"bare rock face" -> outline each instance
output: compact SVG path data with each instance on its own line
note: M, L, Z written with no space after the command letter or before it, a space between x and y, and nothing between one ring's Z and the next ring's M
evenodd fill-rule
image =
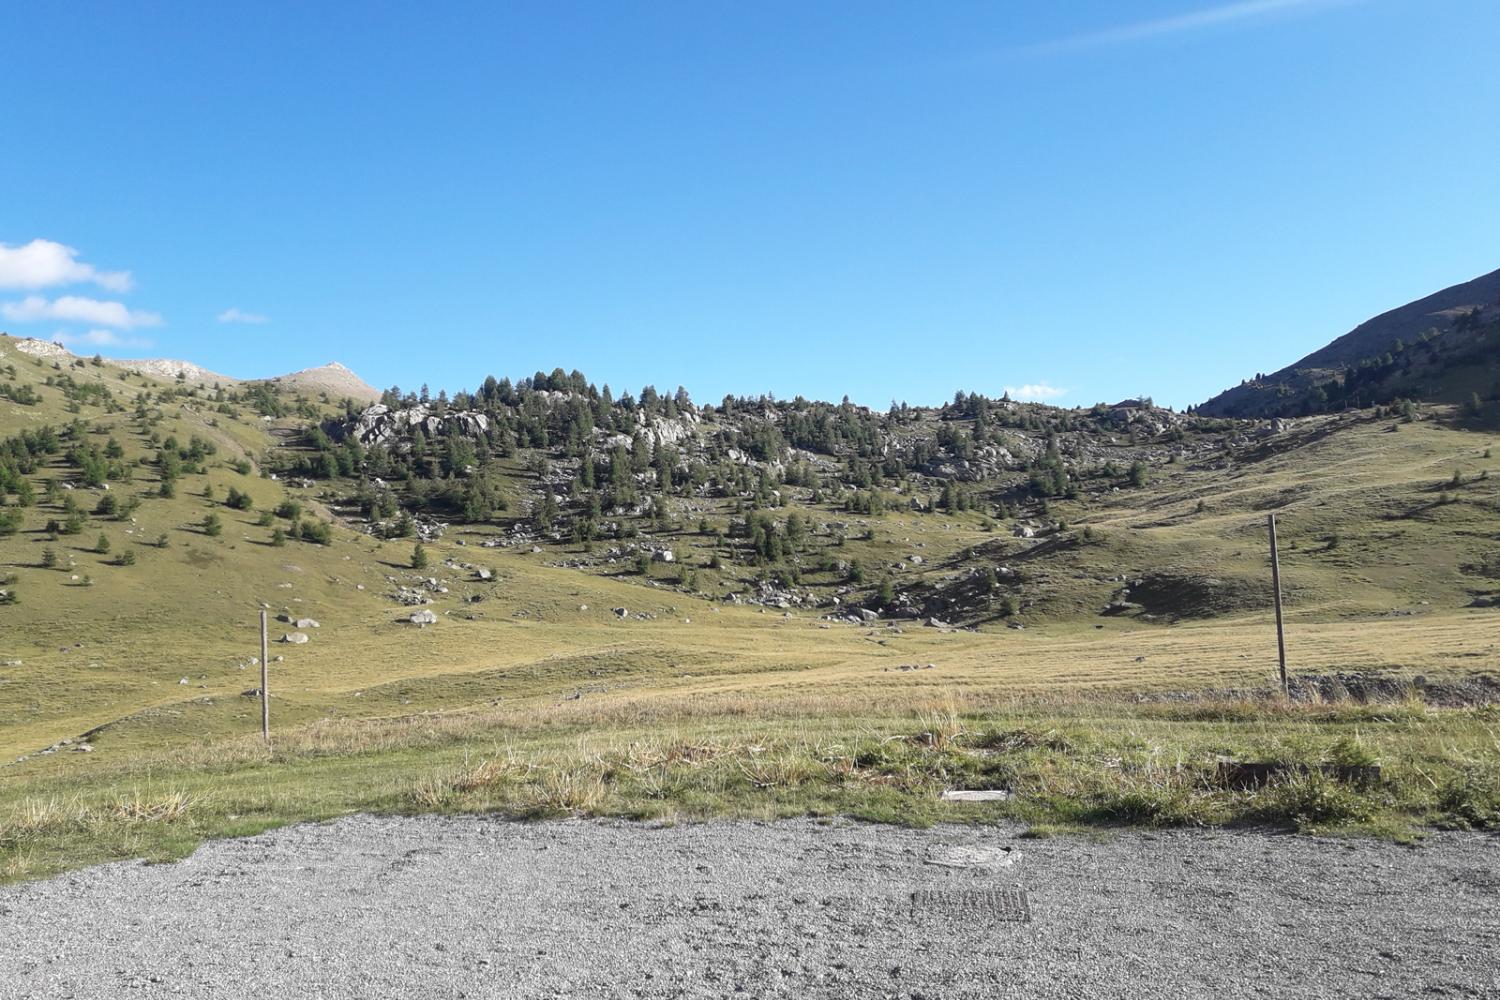
M60 362L71 362L75 356L65 347L59 343L29 337L16 338L9 346L22 353L39 359Z
M421 626L436 624L438 620L436 613L430 610L424 609L412 613L409 617L409 621L413 624Z
M674 418L659 416L652 418L642 429L643 433L655 449L664 445L678 446L695 438L700 418L695 414L682 414Z
M405 439L419 429L430 441L446 433L469 437L481 437L488 431L489 419L483 413L469 412L434 414L428 406L421 405L405 409L394 410L383 404L376 404L363 411L350 431L352 438L365 447L379 445L401 447L409 447Z

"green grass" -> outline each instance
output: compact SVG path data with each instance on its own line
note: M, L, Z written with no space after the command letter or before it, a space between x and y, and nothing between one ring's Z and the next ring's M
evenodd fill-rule
M676 586L678 568L562 567L581 547L543 539L540 553L481 544L506 532L536 486L521 456L506 464L509 513L490 525L456 527L429 549L439 624L418 631L388 595L414 582L410 540L382 542L340 525L330 545L273 545L258 515L289 496L326 519L349 484L298 487L259 476L259 461L298 422L216 414L201 398L164 403L156 432L215 442L207 473L183 476L175 497L162 499L149 461L110 492L146 498L128 522L90 518L80 535L48 539L41 528L62 509L39 499L17 534L0 538L0 573L13 577L20 604L5 605L0 674L0 763L0 802L0 877L30 877L112 857L176 857L201 840L354 811L494 811L529 817L573 812L686 819L840 813L897 822L1015 818L1045 829L1121 824L1269 824L1406 835L1429 824L1496 825L1496 719L1480 710L1344 705L1284 708L1250 700L1136 704L1136 694L1270 686L1276 653L1266 601L1265 512L1279 514L1293 670L1460 677L1492 669L1500 612L1466 606L1495 583L1472 569L1499 552L1500 481L1486 436L1436 420L1407 424L1323 417L1271 442L1209 461L1158 465L1142 490L1087 484L1078 499L1051 504L1069 530L1040 549L975 513L851 515L788 488L814 528L801 558L859 560L871 582L850 595L831 574L807 573L810 594L856 604L887 574L902 588L950 594L975 567L1013 566L1022 582L968 609L977 631L821 622L828 608L783 612L717 601L759 572L741 563L707 571L713 544L696 523L728 524L731 501L672 498L676 519L652 539L700 571L696 593ZM52 367L5 352L42 399L35 407L0 401L0 433L86 418L101 442L113 433L133 461L154 453L130 398L153 381L87 365L73 376L109 384L125 410L69 406L44 380ZM1350 789L1311 775L1254 793L1219 790L1209 782L1219 755L1309 763L1335 758L1379 760L1387 779L1374 789ZM260 606L322 622L307 646L273 646L274 753L256 743L256 618ZM1099 614L1126 580L1153 575L1167 597L1117 618ZM941 788L959 784L1014 789L1013 801L984 808L938 804ZM32 477L35 485L72 476L59 457ZM231 511L222 501L230 485L251 495L253 510ZM1022 632L997 616L1004 595L1016 597ZM85 736L92 753L36 751ZM225 523L217 538L197 527L211 511ZM41 568L44 548L56 549L64 569ZM1466 483L1437 503L1455 468ZM493 570L487 583L449 561ZM90 510L103 491L75 490ZM101 531L111 540L107 556L92 551ZM654 617L619 621L615 606Z
M241 835L296 821L325 819L350 812L497 812L522 819L584 814L689 821L725 816L764 818L838 814L891 823L1023 821L1045 831L1125 825L1188 826L1268 825L1304 831L1413 836L1429 825L1493 828L1500 822L1500 715L1491 709L1438 710L1413 702L1386 706L1237 703L1199 705L1194 712L1105 701L1053 701L971 711L957 703L894 713L874 707L854 715L745 714L725 705L680 706L674 721L628 720L628 706L541 705L380 722L327 722L284 733L271 750L249 737L208 746L101 761L85 768L61 758L8 782L0 792L0 876L33 878L82 864L136 856L159 860L182 856L203 838ZM1247 792L1220 788L1213 778L1221 757L1312 764L1349 761L1351 755L1383 765L1383 779L1371 788L1344 785L1315 772ZM1015 797L995 804L945 804L937 798L944 788L1005 788Z

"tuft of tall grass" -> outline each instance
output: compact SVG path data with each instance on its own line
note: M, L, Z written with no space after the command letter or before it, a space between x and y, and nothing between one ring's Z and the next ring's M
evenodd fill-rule
M1442 813L1442 820L1450 824L1472 829L1489 830L1500 829L1500 768L1484 768L1469 766L1451 777L1438 787L1437 804Z
M1364 822L1373 818L1377 807L1370 796L1319 771L1314 770L1303 773L1294 773L1270 783L1255 793L1245 813L1247 818L1271 824L1289 824L1299 831L1311 831L1330 826Z

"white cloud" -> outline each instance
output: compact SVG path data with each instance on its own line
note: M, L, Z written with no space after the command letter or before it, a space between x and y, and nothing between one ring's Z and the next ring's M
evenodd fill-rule
M41 296L31 295L22 300L0 303L0 317L19 323L47 320L80 322L97 326L127 329L138 327L161 325L160 314L130 309L120 302L107 301L78 296L64 296L50 300Z
M1178 15L1142 21L1046 42L1031 47L1027 50L1038 53L1127 43L1249 21L1282 13L1310 12L1320 9L1366 2L1363 0L1240 0Z
M42 239L35 239L29 243L13 247L0 242L0 288L36 289L59 285L92 283L114 292L127 292L134 286L132 276L126 271L102 271L89 264L77 261L78 251L62 244Z
M66 330L60 330L54 336L54 340L70 347L80 346L91 347L149 347L153 343L148 339L120 335L114 331L106 329L94 329L81 334L76 335Z
M224 311L217 316L217 321L222 324L238 323L243 324L263 324L269 322L269 318L264 315L248 312L233 307Z
M1053 399L1063 396L1067 393L1067 389L1055 387L1045 382L1027 384L1019 386L1004 386L1005 393L1013 399L1029 401L1041 401Z

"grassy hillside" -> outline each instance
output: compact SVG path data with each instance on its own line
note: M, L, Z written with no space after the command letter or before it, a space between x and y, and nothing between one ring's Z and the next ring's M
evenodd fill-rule
M582 462L567 444L494 450L457 475L380 481L364 466L303 475L342 447L321 429L352 428L358 407L289 389L181 385L82 361L30 358L0 340L0 439L54 429L55 448L23 462L11 445L0 565L12 603L0 604L0 760L0 833L0 862L18 876L93 857L178 849L196 837L355 808L593 809L697 816L711 811L838 811L934 818L932 795L946 783L980 781L1033 790L1006 809L1041 822L1131 817L1126 795L1158 795L1137 819L1217 822L1256 816L1257 800L1198 793L1204 769L1229 748L1319 758L1368 744L1410 779L1391 800L1323 817L1330 822L1464 816L1453 783L1494 777L1493 719L1469 711L1222 708L1223 719L1167 720L1130 705L1137 696L1265 688L1274 676L1264 516L1279 515L1293 672L1464 678L1493 671L1500 613L1488 606L1500 589L1495 441L1442 407L1399 418L1365 411L1274 426L1184 419L1145 407L1090 411L997 407L1002 424L987 431L965 410L919 411L882 426L886 449L933 444L934 457L862 489L859 451L791 449L729 468L712 434L756 434L764 417L698 416L711 429L673 443L680 471L634 470L591 534ZM305 644L272 644L274 755L258 747L257 612L318 621ZM939 441L982 450L991 433L1014 455L967 479ZM492 505L478 520L442 511L441 494L482 477ZM1026 746L998 758L987 742L1015 729ZM879 748L923 734L935 755ZM789 403L773 415L788 432L799 411ZM398 513L360 506L389 492ZM1075 750L1048 757L1049 731ZM436 624L412 625L413 610L434 611ZM593 456L607 476L608 438ZM428 565L412 567L418 533ZM175 826L180 798L195 817ZM1053 487L1052 455L1068 486Z
M1250 418L1303 415L1415 399L1449 404L1478 403L1475 409L1500 407L1482 405L1500 398L1500 271L1495 271L1376 316L1319 350L1270 375L1258 375L1200 405L1198 412L1208 416ZM1495 413L1487 413L1488 423L1495 426Z

